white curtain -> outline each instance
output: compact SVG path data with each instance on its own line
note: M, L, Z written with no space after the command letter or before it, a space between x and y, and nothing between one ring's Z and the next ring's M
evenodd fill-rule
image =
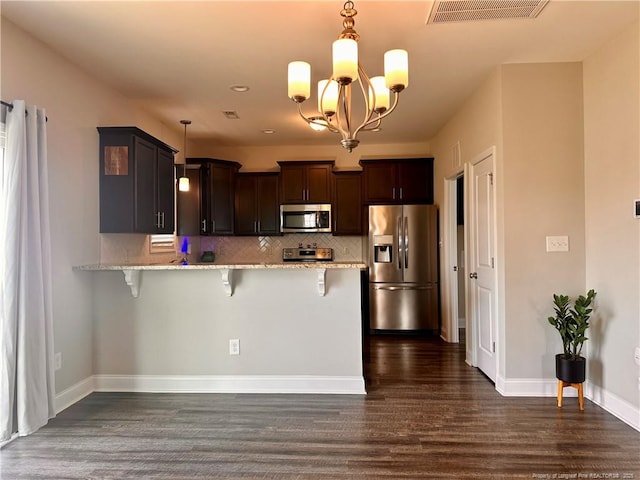
M54 384L50 233L49 222L46 119L45 111L32 106L26 107L24 101L16 100L6 115L6 142L0 194L0 309L0 442L14 435L28 435L46 424L55 414L54 399L55 389Z

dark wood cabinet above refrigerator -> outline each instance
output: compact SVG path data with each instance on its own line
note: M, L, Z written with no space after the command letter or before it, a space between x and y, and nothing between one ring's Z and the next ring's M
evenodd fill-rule
M359 161L363 169L364 199L364 204L432 204L434 196L433 175L433 158L411 158L407 159L364 159Z

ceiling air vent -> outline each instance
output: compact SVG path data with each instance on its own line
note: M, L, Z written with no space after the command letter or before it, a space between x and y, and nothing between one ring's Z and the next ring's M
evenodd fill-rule
M235 119L239 119L239 117L236 111L222 111L223 115L228 119L232 120Z
M427 22L429 24L475 21L484 20L536 18L547 4L549 0L478 0L474 1L456 0L434 0Z

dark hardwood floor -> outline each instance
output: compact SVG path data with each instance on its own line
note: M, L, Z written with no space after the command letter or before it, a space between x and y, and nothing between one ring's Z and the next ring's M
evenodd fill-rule
M566 398L562 409L557 408L555 398L501 398L487 378L464 363L463 346L446 344L438 339L380 336L367 339L365 351L367 396L309 395L94 393L63 412L35 435L15 440L0 451L0 478L7 479L406 479L622 478L640 479L640 434L587 400L584 413L579 411L576 398Z

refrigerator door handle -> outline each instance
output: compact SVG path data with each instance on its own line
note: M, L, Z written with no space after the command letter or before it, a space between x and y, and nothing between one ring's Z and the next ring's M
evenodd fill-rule
M404 247L405 253L404 257L405 269L406 271L408 269L409 255L409 232L408 217L404 217Z
M397 230L398 252L398 270L402 270L403 247L402 228L402 218L400 215L397 219Z
M375 285L373 288L376 290L394 291L407 290L429 290L434 288L434 286L381 286Z

